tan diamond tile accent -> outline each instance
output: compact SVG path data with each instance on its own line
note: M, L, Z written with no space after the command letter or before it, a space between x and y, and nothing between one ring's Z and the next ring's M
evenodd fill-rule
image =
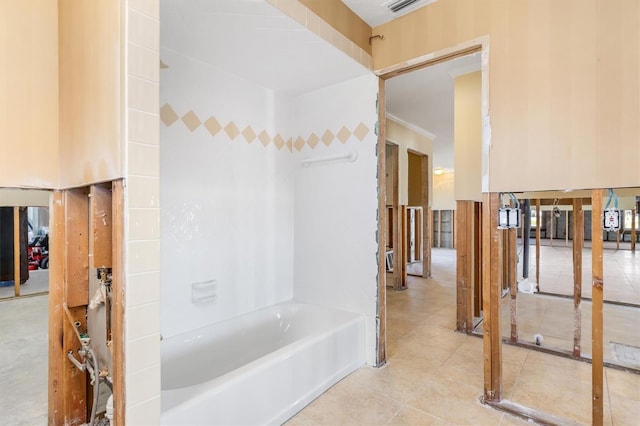
M279 151L285 145L285 141L284 140L279 133L274 138L274 143Z
M233 140L239 135L239 131L237 127L234 123L235 122L231 121L223 128L231 140Z
M263 130L258 137L258 138L262 144L266 147L271 141L271 139L267 132Z
M293 144L297 151L301 151L305 144L305 141L300 137L298 137L295 142L294 144Z
M173 124L179 117L171 107L169 104L164 104L160 109L160 117L162 121L167 127Z
M201 125L201 121L200 120L194 112L190 110L189 112L182 116L182 120L189 130L192 132L196 129Z
M212 116L204 122L204 126L212 136L215 136L222 128L218 121Z
M361 141L366 137L370 130L365 124L361 122L354 131L353 134Z
M247 126L242 132L242 134L247 142L250 144L255 140L257 136L256 135L254 131L251 127L252 126Z
M286 145L289 151L292 152L293 148L293 139L291 138L289 138L286 143Z
M313 150L316 147L319 141L319 140L318 136L313 133L308 137L307 143Z
M322 142L327 146L329 146L335 138L334 134L330 131L328 130L323 134L322 138Z
M345 144L351 135L351 133L347 128L343 126L337 134L336 136L341 143Z

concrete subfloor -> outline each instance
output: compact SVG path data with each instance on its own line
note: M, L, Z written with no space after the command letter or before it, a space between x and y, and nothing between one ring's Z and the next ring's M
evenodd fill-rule
M40 269L29 271L29 279L20 286L20 295L23 296L48 292L49 282L49 269ZM15 291L13 283L12 281L10 286L0 286L0 299L11 298L15 296Z
M287 425L352 425L395 424L522 425L531 423L484 406L478 401L483 392L483 368L482 339L451 331L455 328L455 250L433 249L433 278L428 280L409 276L407 290L400 292L387 289L387 365L381 368L363 367L335 385L289 421ZM503 344L503 397L516 403L584 424L591 424L591 365L581 362ZM637 424L640 414L640 375L605 368L604 425L624 425Z
M47 394L48 384L48 294L0 301L0 425L46 425L48 400Z

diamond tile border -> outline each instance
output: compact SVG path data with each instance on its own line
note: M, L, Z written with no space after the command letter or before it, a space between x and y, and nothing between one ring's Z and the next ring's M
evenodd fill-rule
M234 122L230 121L224 126L212 115L202 122L193 110L190 110L180 117L169 103L165 103L160 109L160 118L167 128L180 121L192 133L202 125L212 137L223 131L233 141L240 136L250 145L257 140L265 147L273 144L277 150L281 150L285 147L290 153L295 150L299 152L306 146L313 150L322 142L327 147L336 142L344 144L352 137L362 142L371 131L362 121L352 130L345 126L340 127L335 134L330 128L322 132L322 138L313 132L306 138L299 136L286 138L278 133L272 138L266 130L257 131L249 125L240 130Z

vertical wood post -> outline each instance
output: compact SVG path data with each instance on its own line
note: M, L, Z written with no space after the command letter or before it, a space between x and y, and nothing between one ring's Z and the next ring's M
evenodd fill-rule
M469 333L473 331L473 314L472 310L473 286L473 249L474 245L473 224L474 203L471 201L457 201L457 207L456 224L458 229L456 237L458 241L456 243L457 248L456 253L456 295L457 315L456 330Z
M603 305L603 230L600 216L602 212L602 190L593 190L592 193L592 425L603 425Z
M502 397L502 367L501 352L502 346L500 328L500 312L501 290L498 279L499 275L498 262L496 261L499 257L499 235L497 227L497 212L499 205L499 195L495 193L484 193L483 198L483 236L482 240L483 246L483 294L484 330L483 341L484 363L484 399L488 401L500 401Z
M124 269L125 249L124 232L125 228L124 211L124 180L117 180L112 183L112 261L113 267L112 271L113 317L111 332L113 337L112 348L112 366L114 409L114 426L125 426L125 345L126 339L124 323L125 313L125 278ZM384 226L384 222L379 221L379 238L383 238L383 249L384 247L384 233L380 232L380 228ZM383 274L378 278L385 279L385 266L384 261L378 265L382 265ZM384 209L379 209L378 216L384 218ZM384 259L385 253L384 248L378 257ZM384 280L381 286L384 292Z
M552 210L548 213L550 213L550 245L553 246L554 234L554 226L555 218L554 211Z
M440 210L438 210L437 217L437 226L438 230L437 241L437 247L440 248L441 246L442 229L441 231L442 224L442 219L441 215L442 211Z
M431 181L431 176L429 166L429 158L426 154L421 157L421 173L423 177L421 196L421 201L423 214L422 229L423 234L422 241L422 253L423 277L428 279L431 275L431 257L432 241L433 237L431 231L432 222L430 213L429 200L429 184Z
M64 425L63 363L67 361L63 346L63 321L65 320L63 311L64 255L65 239L65 216L64 193L60 191L53 191L50 212L50 222L51 226L50 233L49 256L49 286L48 357L48 425Z
M568 246L569 234L569 216L568 211L565 211L565 246L569 247Z
M473 233L474 237L473 258L473 287L474 309L473 315L479 318L482 314L482 261L483 263L482 254L482 203L474 202L473 209Z
M574 289L573 293L574 303L574 328L573 351L573 355L577 357L581 356L581 325L582 327L581 314L582 286L582 247L584 236L584 215L581 197L573 199L573 267Z
M632 210L631 229L631 249L634 253L636 249L636 210L634 209Z
M541 247L540 249L541 237L541 228L543 221L541 215L540 203L540 199L536 199L536 255L536 291L539 292L540 290L540 255Z
M407 206L403 205L399 209L400 216L401 222L401 243L402 249L400 253L400 271L399 269L400 277L400 288L398 289L405 290L407 287L407 261L408 255L407 244L408 240L407 223L408 223L407 216Z
M391 202L392 208L392 215L393 219L392 224L393 267L393 288L396 290L403 290L403 265L404 251L402 235L402 224L404 223L402 215L402 211L399 204L399 147L396 145L390 145L392 149L391 161L393 165L392 181L393 195Z
M507 276L510 293L511 315L510 320L511 324L510 331L510 339L513 343L518 341L517 323L517 291L518 293L517 284L517 229L510 229L506 231L508 244L508 257Z
M16 206L13 209L13 228L14 258L14 294L16 297L20 296L21 272L21 254L20 221L20 207Z
M456 247L456 231L457 233L456 224L456 210L452 210L451 213L451 225L452 229L451 234L452 232L451 240L452 248L455 249Z
M386 125L385 84L385 79L379 78L378 100L377 104L378 114L377 164L378 188L378 230L377 234L378 240L378 245L377 302L376 327L377 346L376 355L376 366L381 366L385 364L386 360L386 246L386 235L387 231L386 226L386 218L387 214L386 205ZM114 209L114 222L117 218L115 208ZM114 264L120 261L114 257ZM114 251L116 248L116 241L114 241ZM114 186L114 200L116 196ZM124 424L123 420L120 424Z

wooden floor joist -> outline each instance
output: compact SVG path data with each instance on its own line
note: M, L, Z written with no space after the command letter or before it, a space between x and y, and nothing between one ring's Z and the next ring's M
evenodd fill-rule
M573 355L577 357L581 356L581 338L582 320L581 312L582 290L582 248L584 236L584 215L582 203L582 199L574 199L573 206L573 268L574 288L573 292L574 304L574 326L573 349Z
M602 212L602 190L592 190L592 197L592 316L592 425L602 425L604 416L603 407L604 398L603 377L603 256L603 232L601 220L598 220Z
M501 289L499 285L499 272L497 259L499 258L499 235L497 225L497 213L499 205L499 193L484 193L483 198L483 233L482 237L483 269L483 313L484 317L483 326L484 380L484 394L483 399L487 401L500 401L502 397L502 345L500 327L500 315Z

